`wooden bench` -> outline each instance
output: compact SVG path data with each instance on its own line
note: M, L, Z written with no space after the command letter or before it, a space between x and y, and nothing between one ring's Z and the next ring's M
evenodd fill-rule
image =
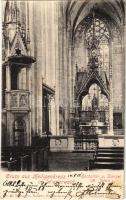
M31 156L27 155L23 156L21 156L20 159L20 170L23 171L27 171L31 170Z
M8 161L7 163L9 172L10 171L18 171L18 166L17 168L18 164L18 161L16 160L11 160L13 161Z
M5 163L4 165L8 166L8 170L25 171L42 171L48 168L48 148L34 147L7 147L3 149L2 150L2 161L6 161L6 165ZM9 161L9 165L7 164ZM4 167L3 165L2 167Z

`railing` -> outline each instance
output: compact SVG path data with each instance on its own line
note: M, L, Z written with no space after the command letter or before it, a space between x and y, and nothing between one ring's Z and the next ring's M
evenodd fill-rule
M74 149L77 150L93 151L91 150L96 151L97 151L98 147L98 139L97 135L79 135L75 137L74 140Z
M122 129L114 129L113 132L114 130L114 135L124 135L124 130Z
M13 90L9 91L6 91L6 109L19 110L29 110L30 108L29 102L29 98L30 92L27 90Z

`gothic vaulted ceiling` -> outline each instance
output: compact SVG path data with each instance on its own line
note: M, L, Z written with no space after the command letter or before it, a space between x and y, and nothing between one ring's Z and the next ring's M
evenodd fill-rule
M124 22L124 4L123 0L81 0L72 0L68 2L66 9L66 19L68 23L69 19L71 21L72 29L73 34L74 34L78 26L90 13L92 9L94 9L96 14L97 14L97 17L102 18L109 21L110 23L110 21L118 27L120 27Z

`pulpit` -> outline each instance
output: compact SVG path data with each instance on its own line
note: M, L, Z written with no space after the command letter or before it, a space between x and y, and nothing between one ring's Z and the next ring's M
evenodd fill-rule
M31 96L30 89L30 70L31 66L35 61L35 60L32 56L22 54L20 49L16 47L15 52L12 56L8 57L8 61L3 65L6 69L6 81L5 100L5 104L7 123L7 145L12 146L25 146L30 145L31 141L30 142L31 134L30 119L31 99L30 101Z

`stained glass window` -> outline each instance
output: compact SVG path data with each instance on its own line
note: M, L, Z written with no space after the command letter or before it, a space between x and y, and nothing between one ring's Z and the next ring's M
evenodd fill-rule
M96 18L94 18L91 23L89 27L86 32L85 38L86 38L87 47L88 51L88 58L87 63L88 65L90 54L91 54L90 52L91 50L88 45L92 43L93 40L97 42L98 43L96 48L98 48L95 50L98 56L98 69L100 73L105 72L108 78L109 76L109 40L110 36L109 31L106 25L103 21Z
M99 43L104 43L108 42L109 38L109 33L108 28L107 28L105 23L102 21L96 18L95 18L93 22L92 20L92 22L86 33L86 39L87 41L92 40L93 36L93 30L95 33L95 37L101 42Z

